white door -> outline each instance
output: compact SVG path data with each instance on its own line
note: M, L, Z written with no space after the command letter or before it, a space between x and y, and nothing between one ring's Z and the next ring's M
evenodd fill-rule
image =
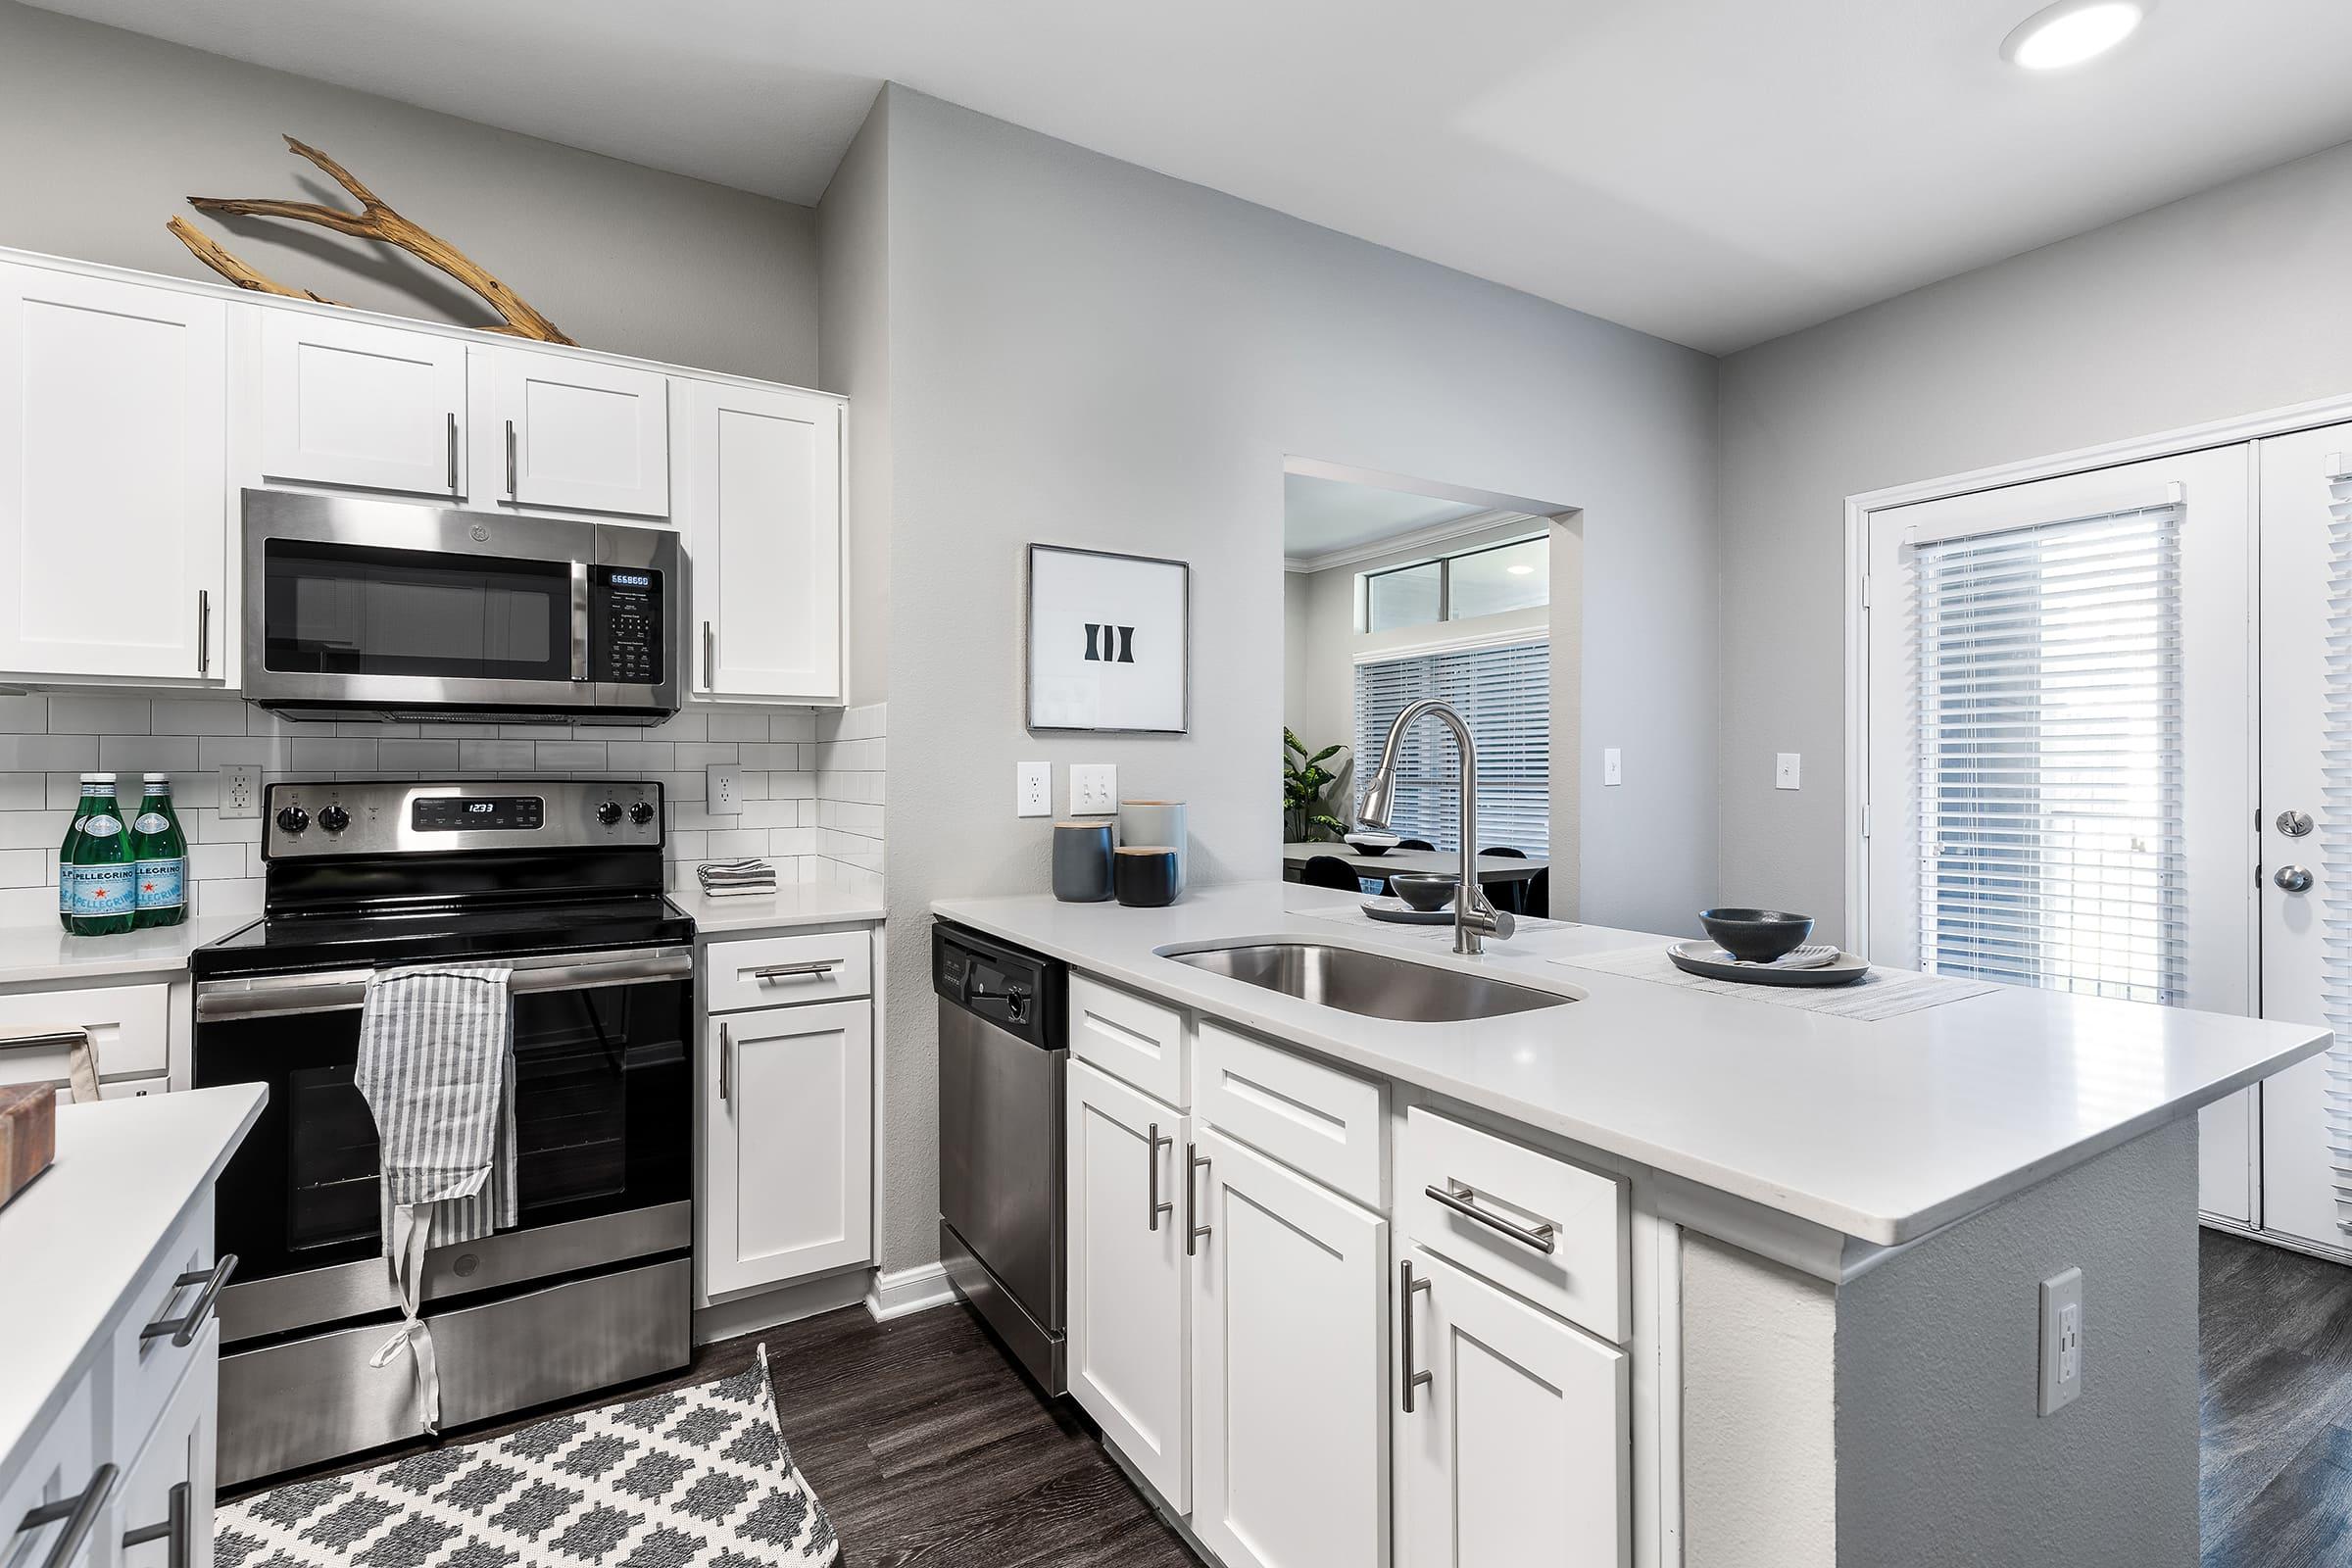
M1427 1378L1399 1395L1396 1417L1396 1474L1399 1497L1397 1568L1618 1568L1630 1560L1630 1380L1626 1353L1413 1247L1398 1264L1399 1379Z
M669 514L667 378L660 373L553 354L502 347L483 350L493 358L493 401L504 462L503 499L511 505L661 517Z
M1389 1556L1387 1298L1387 1221L1209 1131L1196 1132L1198 1162L1189 1173L1204 1234L1193 1264L1193 1528L1228 1568L1382 1568Z
M120 1544L118 1561L122 1568L172 1568L175 1565L204 1565L212 1562L218 1415L219 1329L217 1321L186 1354L190 1364L137 1457L119 1482L113 1513Z
M698 1259L706 1298L795 1279L871 1259L871 1019L869 1003L860 1001L725 1013L706 1023L704 1195L698 1209Z
M1074 1059L1066 1067L1067 1360L1069 1392L1121 1452L1178 1514L1188 1511L1188 1274L1185 1228L1189 1212L1180 1186L1189 1117Z
M842 698L842 406L832 400L800 393L680 380L676 388L686 403L679 504L692 564L696 694L795 702L839 702Z
M219 674L226 533L224 304L217 298L0 263L0 673L188 680Z
M2251 660L2252 571L2248 450L2238 445L1880 512L1869 518L1867 956L1880 962L2241 1015L2254 1011L2255 709ZM2200 1201L2208 1211L2243 1222L2252 1214L2251 1100L2242 1094L2203 1113Z
M2259 442L2262 531L2262 719L2261 877L2264 1016L2352 1029L2346 946L2352 932L2352 817L2343 795L2352 762L2352 679L2344 639L2352 618L2352 425L2340 425ZM2346 1062L2338 1047L2292 1067L2262 1085L2262 1226L2277 1234L2337 1250L2352 1248L2352 1117L2347 1117Z
M262 313L262 466L268 478L456 499L466 495L466 346L461 340L362 320L272 308Z

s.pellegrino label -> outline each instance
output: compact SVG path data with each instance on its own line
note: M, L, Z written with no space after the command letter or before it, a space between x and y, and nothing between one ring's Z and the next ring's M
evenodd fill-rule
M136 917L136 856L131 852L130 836L119 812L112 774L84 779L76 832L70 837L70 853L64 868L66 928L75 935L112 935L133 930Z
M140 928L175 925L186 916L186 842L172 803L168 775L151 774L146 777L140 809L130 825L130 846L135 871L136 925Z

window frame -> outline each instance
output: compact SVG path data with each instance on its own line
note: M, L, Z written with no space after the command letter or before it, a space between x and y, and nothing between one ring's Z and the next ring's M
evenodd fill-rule
M1358 633L1376 635L1388 632L1404 632L1423 626L1442 627L1456 623L1452 612L1452 571L1455 563L1541 541L1546 544L1544 597L1539 605L1524 606L1492 613L1513 613L1517 610L1549 607L1549 529L1462 551L1401 563L1358 574ZM1434 564L1439 569L1438 614L1434 620L1408 622L1396 626L1375 629L1372 624L1372 585L1377 578L1425 569Z

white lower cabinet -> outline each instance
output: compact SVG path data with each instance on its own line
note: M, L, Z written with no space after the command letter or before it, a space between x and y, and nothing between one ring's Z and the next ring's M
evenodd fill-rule
M214 1497L218 1424L218 1322L208 1325L200 1347L137 1458L118 1485L116 1514L122 1568L185 1568L212 1562Z
M704 1186L697 1211L700 1295L705 1299L863 1262L871 1258L871 1112L872 1024L870 1003L857 1001L719 1013L705 1024Z
M1193 1271L1193 1529L1228 1568L1379 1568L1388 1561L1387 1221L1210 1131L1200 1130L1189 1180L1197 1184L1199 1237Z
M1192 1123L1181 1113L1081 1062L1070 1061L1066 1086L1067 1358L1069 1392L1133 1466L1178 1514L1189 1509L1187 1210L1179 1185Z
M1414 1247L1398 1260L1397 1341L1409 1410L1400 1397L1394 1446L1398 1507L1397 1568L1619 1568L1630 1559L1629 1368L1625 1353Z

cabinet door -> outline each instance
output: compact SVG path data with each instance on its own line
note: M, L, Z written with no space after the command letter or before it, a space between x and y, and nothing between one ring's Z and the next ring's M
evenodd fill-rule
M1209 1131L1200 1130L1191 1173L1201 1236L1193 1262L1193 1528L1228 1568L1383 1568L1389 1556L1385 1220Z
M131 283L0 264L0 672L187 680L218 672L222 621L227 504L225 477L225 305L220 300Z
M495 407L505 450L503 498L513 505L652 516L669 514L667 378L658 373L545 353L493 348Z
M1396 1472L1400 1503L1398 1568L1617 1568L1630 1560L1629 1369L1626 1354L1413 1247L1399 1263L1398 1341L1402 1379L1427 1374L1396 1414Z
M708 1298L864 1262L871 1256L871 1014L863 1001L736 1012L707 1021L703 1200L698 1206L702 1294Z
M262 324L262 465L269 478L462 499L466 491L466 346L455 339L367 321L266 309Z
M680 509L692 562L695 692L708 696L836 703L842 699L841 408L835 401L800 393L680 380L676 385L687 406Z
M0 1560L14 1568L42 1565L68 1535L75 1508L97 1488L101 1516L70 1562L76 1568L113 1562L106 1520L115 1516L120 1475L101 1477L100 1466L111 1457L101 1452L95 1413L99 1395L95 1373L79 1378L46 1426L30 1435L13 1477L0 1484L0 1541L7 1544Z
M173 1564L202 1565L212 1561L218 1418L219 1325L215 1321L195 1348L181 1383L119 1486L115 1519L120 1541L120 1568L171 1568Z
M1071 1395L1175 1512L1188 1511L1186 1207L1180 1186L1189 1118L1079 1061L1066 1068L1066 1184L1068 1381Z

